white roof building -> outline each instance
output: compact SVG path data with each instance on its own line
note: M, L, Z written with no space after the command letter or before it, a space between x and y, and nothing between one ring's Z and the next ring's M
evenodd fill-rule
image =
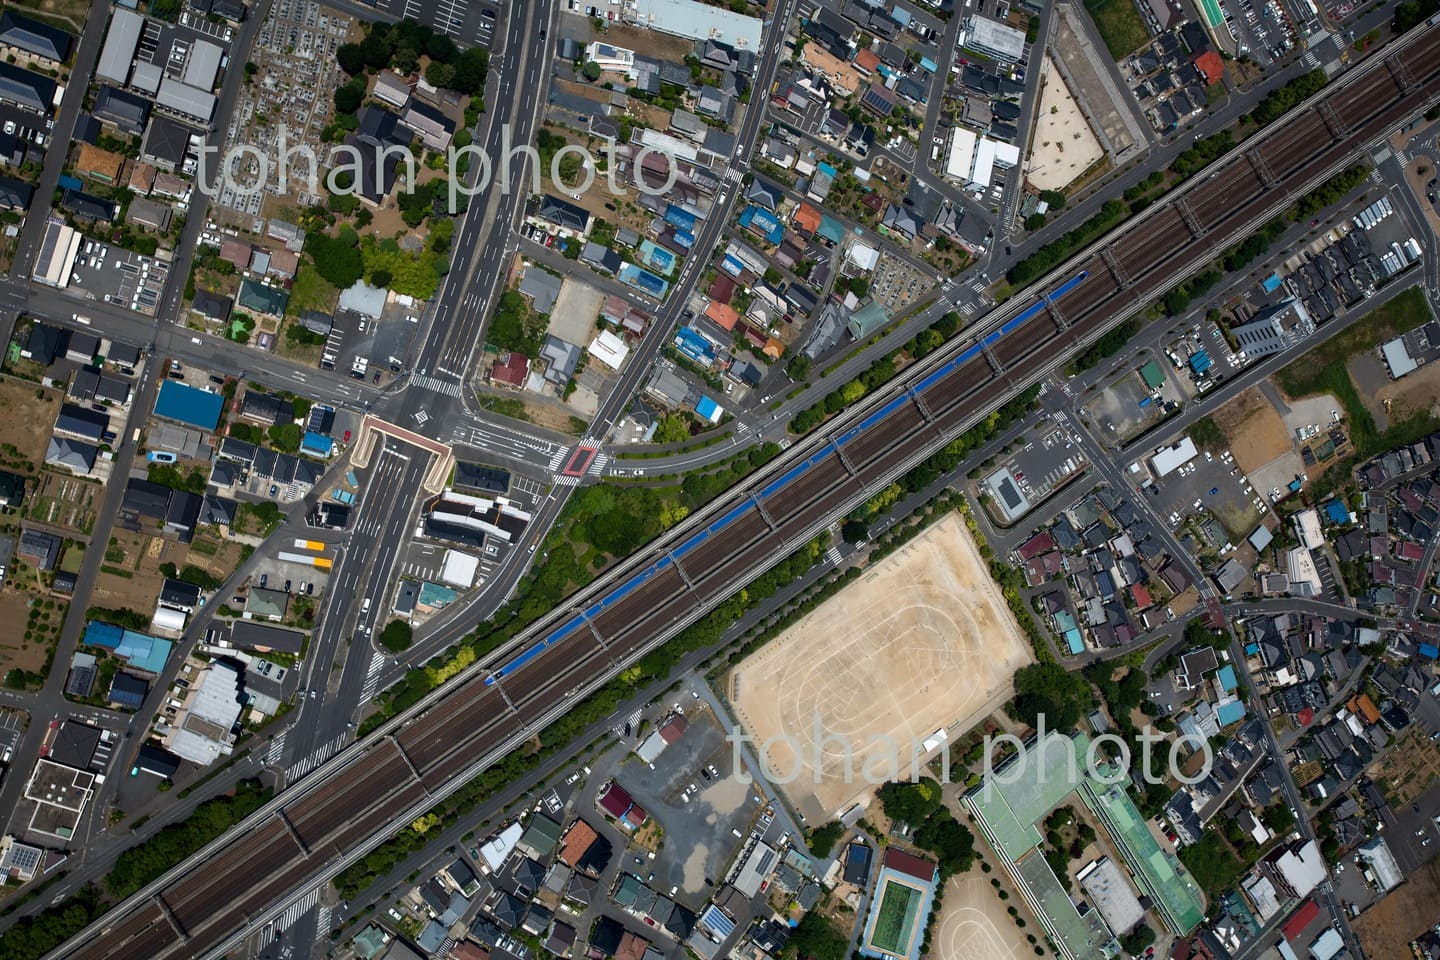
M947 178L960 182L969 182L970 173L974 166L974 158L977 140L977 134L972 130L961 126L957 126L952 129L949 151L947 155L945 174Z
M487 840L480 848L481 857L490 872L498 871L515 848L524 831L520 823L513 823Z
M1384 344L1381 349L1383 356L1392 378L1399 379L1418 368L1418 363L1409 355L1402 338L1397 338Z
M1332 960L1345 946L1343 936L1333 927L1329 927L1310 945L1309 949L1315 960Z
M623 339L608 329L598 334L587 347L587 352L593 357L610 368L618 371L628 355L630 349Z
M585 47L584 60L595 63L604 71L626 73L632 80L636 76L634 51L595 40Z
M76 230L68 225L55 221L48 221L40 253L36 261L33 277L37 282L60 288L66 287L70 281L82 238Z
M1158 449L1151 459L1150 465L1157 477L1163 477L1174 471L1197 456L1198 450L1193 441L1187 436L1173 446Z
M1081 870L1077 878L1111 932L1119 936L1131 930L1144 916L1145 912L1129 883L1115 861L1106 856L1094 861Z
M465 589L471 588L474 584L479 562L478 557L452 549L447 549L444 556L440 578L444 583Z
M1371 867L1382 894L1397 886L1405 877L1400 869L1384 837L1377 835L1359 846L1356 856L1367 862Z
M996 156L997 141L987 138L981 138L977 145L973 167L970 174L968 188L979 193L988 189L993 179Z
M1296 547L1287 552L1287 574L1290 584L1290 593L1295 596L1319 596L1321 592L1321 584L1318 572L1311 551L1303 547Z
M1278 876L1282 882L1281 886L1289 888L1286 892L1296 898L1302 898L1308 895L1326 878L1326 866L1314 840L1266 857L1265 866L1272 871L1272 878Z
M170 77L165 77L161 82L156 101L157 105L171 111L199 121L207 124L214 114L216 99L213 94Z
M972 16L966 24L967 34L963 44L973 50L1006 61L1017 61L1023 56L1025 44L1025 32L982 16Z
M223 48L209 41L198 40L192 45L181 76L182 82L197 89L208 92L213 89L224 55Z
M1308 549L1316 549L1322 546L1324 542L1318 511L1312 507L1295 515L1295 531L1298 539L1302 545Z
M845 254L846 259L858 269L864 271L872 271L878 262L879 252L876 248L857 240L851 243Z
M183 632L187 618L183 611L163 606L157 606L152 621L152 629L177 633Z
M204 666L191 684L183 707L164 738L164 745L178 757L206 766L233 751L233 729L241 714L240 689L240 676L236 668L225 662L213 661Z

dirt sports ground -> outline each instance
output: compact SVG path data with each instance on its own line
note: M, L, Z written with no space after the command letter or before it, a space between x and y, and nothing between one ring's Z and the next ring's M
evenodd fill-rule
M1034 957L1033 949L1027 942L1023 933L1006 911L1006 904L1001 901L985 875L975 869L968 873L952 877L945 891L943 905L934 935L930 955L945 960L1021 960Z
M1435 921L1435 904L1440 901L1440 861L1432 859L1409 877L1407 881L1361 914L1351 924L1367 956L1377 958L1400 958L1412 956L1407 943L1423 934Z
M821 823L837 815L868 792L870 784L906 775L919 744L943 728L955 735L978 722L1011 696L1013 672L1032 661L1032 654L961 519L954 515L942 520L747 659L731 673L727 689L738 718L779 779L792 778L782 787L805 816ZM828 741L832 737L846 738L854 776L845 777L845 746ZM827 741L816 748L817 716Z

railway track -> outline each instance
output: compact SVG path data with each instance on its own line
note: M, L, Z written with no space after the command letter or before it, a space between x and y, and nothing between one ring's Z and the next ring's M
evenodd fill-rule
M949 440L1062 358L1082 349L1129 312L1151 301L1248 231L1286 208L1308 186L1356 156L1357 152L1435 101L1440 85L1440 29L1413 35L1318 99L1287 116L1259 141L1221 159L1208 175L1073 262L1019 313L1003 311L876 399L876 407L843 419L830 435L759 477L739 502L703 515L704 526L626 563L619 586L586 592L586 600L533 629L534 641L497 668L472 673L429 704L423 712L371 737L328 775L305 782L50 955L54 958L129 960L207 956L220 951L308 886L327 880L392 829L504 753L598 682L632 662L814 534L815 529L877 490L927 452Z

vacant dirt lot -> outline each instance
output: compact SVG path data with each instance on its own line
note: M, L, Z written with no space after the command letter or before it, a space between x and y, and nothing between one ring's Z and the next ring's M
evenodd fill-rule
M1240 470L1248 474L1293 448L1283 419L1257 387L1245 391L1217 411L1213 416L1216 423L1229 439L1231 451Z
M650 30L612 22L608 22L604 30L595 38L612 45L633 50L635 53L663 60L684 61L685 57L694 53L694 43L685 39Z
M832 818L868 792L870 784L905 775L921 751L920 743L941 729L963 732L1010 697L1012 673L1032 660L1031 652L959 517L952 515L876 566L863 577L739 665L731 675L728 690L739 717L779 781L788 780L791 799L807 817Z
M0 462L10 469L26 473L35 473L43 463L51 430L59 410L60 393L6 376L0 378ZM36 390L41 391L45 399L36 398Z
M201 534L192 541L185 562L203 568L213 575L224 579L236 570L245 557L244 545L230 540L221 541L217 538Z
M27 624L30 612L28 593L12 589L5 589L0 595L0 622L9 625L13 628L0 632L0 676L12 669L19 669L37 673L42 671L50 644L47 639L37 642L25 640L21 626Z
M1429 363L1398 381L1389 382L1376 393L1375 406L1381 406L1387 400L1393 401L1387 418L1393 423L1418 413L1429 413L1434 416L1440 406L1440 363Z
M1407 945L1435 922L1435 904L1440 901L1440 861L1432 860L1411 875L1407 881L1351 922L1367 957L1408 957L1410 953Z
M1040 107L1037 114L1029 165L1026 174L1027 182L1037 190L1063 190L1104 156L1104 151L1079 106L1052 60L1047 56L1044 61Z
M167 561L183 567L187 548L182 544L161 538L120 530L112 538L112 543L106 549L101 574L97 579L94 592L94 605L114 608L125 607L145 613L152 612L164 578L157 567Z
M1034 957L1033 950L997 895L986 874L975 869L950 880L944 894L944 904L936 928L931 954L949 960L964 960L968 958L984 958L988 960L1021 960ZM1018 906L1024 906L1012 898L1011 902Z

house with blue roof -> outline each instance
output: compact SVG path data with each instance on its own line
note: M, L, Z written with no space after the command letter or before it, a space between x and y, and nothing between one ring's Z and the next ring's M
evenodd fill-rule
M1232 700L1221 704L1216 709L1216 717L1221 728L1225 727L1244 718L1246 714L1245 704L1239 700Z
M114 651L117 657L126 660L132 669L146 673L159 675L163 670L173 647L172 642L130 630L111 624L93 620L88 622L81 643Z
M1055 615L1056 629L1062 634L1072 655L1077 655L1085 651L1083 637L1070 610L1066 609L1058 611Z
M702 395L695 405L695 413L711 424L717 423L724 411L715 400Z
M686 326L680 328L676 333L673 342L677 349L686 357L706 367L710 366L715 361L715 351L713 346L707 338L691 327Z
M663 299L667 293L669 284L662 278L631 263L627 263L622 265L617 277L620 281L641 291L657 299Z
M693 233L697 222L697 216L677 205L672 203L667 207L664 218L666 222L674 226L678 229L685 230Z
M1344 502L1336 498L1328 501L1324 506L1327 517L1331 523L1342 525L1350 523L1350 513Z
M333 438L311 431L306 431L303 436L300 448L302 453L325 458L330 457L334 444Z
M677 258L675 254L647 239L640 245L637 252L642 261L648 266L665 273L669 273L674 269Z
M1223 692L1228 694L1234 692L1238 686L1234 666L1227 664L1217 671L1216 678Z
M739 220L739 225L757 235L772 245L778 245L783 238L784 228L775 215L751 204L742 214Z
M213 432L218 425L224 404L224 398L219 394L199 389L167 378L161 385L154 410L156 416Z

